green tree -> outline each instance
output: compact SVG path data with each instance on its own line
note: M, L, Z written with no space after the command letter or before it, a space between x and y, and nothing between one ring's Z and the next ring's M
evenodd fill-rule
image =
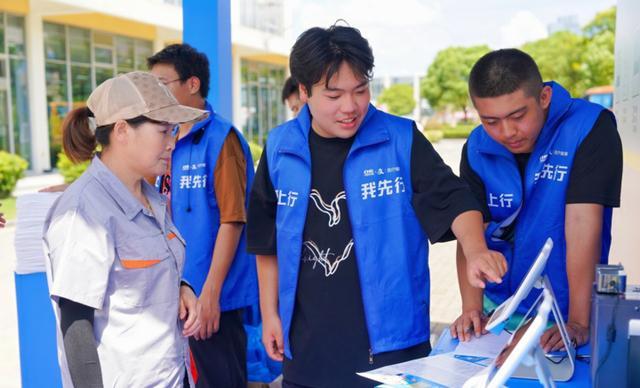
M466 121L468 108L471 105L468 94L468 76L473 65L481 56L490 51L489 47L485 45L465 47L450 47L438 52L434 60L428 68L426 77L422 80L421 87L421 95L426 98L434 109L442 109L449 106L463 111Z
M584 34L588 37L591 38L603 33L608 32L615 34L616 14L616 7L614 6L604 11L597 13L593 20L588 23L583 29Z
M573 96L582 96L587 88L613 84L614 66L615 22L616 8L613 7L605 11L599 13L583 28L584 36L579 36L567 31L558 32L547 38L528 43L522 46L522 49L531 55L538 65L544 80L555 80L569 90Z
M378 98L378 102L386 105L389 113L402 116L411 113L415 107L415 101L413 95L413 89L411 85L403 84L395 84L383 90L383 91Z
M613 84L614 74L614 60L615 62L614 50L615 36L611 31L605 31L597 35L587 41L585 47L583 54L584 72L584 76L586 80L585 88L596 86L609 85Z
M544 80L553 80L558 82L568 89L572 95L577 96L581 95L588 86L590 82L585 77L585 68L583 62L584 38L569 31L561 31L555 33L547 38L528 43L522 46L522 49L533 57L537 64Z
M614 64L615 58L614 54L616 22L616 7L615 6L597 14L592 21L587 24L582 30L587 38L584 53L585 77L588 79L589 87L613 84L614 74Z
M583 28L583 36L567 31L560 31L546 38L524 44L521 49L531 55L538 65L544 80L555 80L568 89L573 96L582 96L587 88L613 84L616 8L612 7L595 15L593 19ZM421 85L421 95L426 98L434 109L442 109L450 106L464 111L466 116L467 107L470 106L467 89L468 75L474 63L490 49L486 46L476 46L472 47L450 47L440 51L428 69L427 74Z

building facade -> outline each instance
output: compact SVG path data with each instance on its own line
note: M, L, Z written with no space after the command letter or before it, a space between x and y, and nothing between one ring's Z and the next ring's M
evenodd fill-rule
M0 149L17 154L29 161L31 171L40 172L54 168L61 148L61 123L68 111L83 104L92 90L104 80L124 72L146 69L146 58L169 44L182 42L182 2L178 0L111 0L107 2L94 2L79 0L0 0ZM252 142L263 143L268 130L287 118L286 110L280 99L280 90L288 72L288 56L291 40L285 26L290 25L287 0L243 0L231 2L232 34L233 117L229 118Z

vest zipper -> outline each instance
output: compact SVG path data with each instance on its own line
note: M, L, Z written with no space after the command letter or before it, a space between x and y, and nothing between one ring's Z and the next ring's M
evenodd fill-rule
M369 348L368 353L368 359L369 365L373 365L374 363L374 358L373 353L371 348Z

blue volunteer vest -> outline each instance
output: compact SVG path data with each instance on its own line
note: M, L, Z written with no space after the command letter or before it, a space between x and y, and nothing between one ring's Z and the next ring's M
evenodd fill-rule
M488 207L491 213L491 220L485 234L489 248L503 253L507 260L509 268L502 284L489 284L484 293L496 303L501 303L514 293L528 271L547 237L553 238L554 247L548 260L545 272L550 278L554 292L565 319L568 313L569 292L566 272L565 201L570 174L577 149L593 127L603 108L598 105L579 99L572 99L567 91L555 82L551 82L552 98L546 122L540 133L525 170L524 185L524 206L522 182L514 155L503 146L489 137L482 126L475 128L468 139L467 155L470 166L480 177L484 184ZM605 208L603 219L601 261L606 264L611 240L611 208ZM502 228L515 221L515 236L512 242L501 240ZM535 289L519 307L519 312L525 313L540 293Z
M194 125L189 134L178 141L172 155L171 196L172 218L186 241L186 259L183 277L193 288L196 295L200 295L211 265L212 255L220 223L220 213L216 198L213 174L220 151L229 131L236 131L245 156L247 181L246 196L247 202L254 174L253 163L248 144L241 134L231 124L214 113L211 107L208 103L205 108L210 112L209 118ZM255 304L258 300L257 279L255 263L255 256L246 253L246 239L244 229L233 262L224 282L220 300L221 311L227 311Z
M370 105L343 166L344 185L353 235L365 316L372 352L377 353L401 349L429 340L429 276L427 263L428 251L427 239L412 208L412 194L410 164L413 125L411 121L381 112ZM303 230L309 201L311 178L311 159L308 141L311 119L308 107L304 106L297 118L273 129L268 139L266 149L270 177L278 196L276 217L277 249L279 277L279 307L285 342L285 354L291 359L289 335L293 313L302 247Z

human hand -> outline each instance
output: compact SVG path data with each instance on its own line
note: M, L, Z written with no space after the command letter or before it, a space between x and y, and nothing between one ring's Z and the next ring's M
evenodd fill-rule
M180 320L184 321L183 330L183 336L187 337L192 336L197 333L200 328L201 324L199 317L200 313L200 306L198 300L193 291L188 285L182 285L180 288L180 295L179 316Z
M557 325L555 325L544 332L540 340L540 344L546 353L556 351L564 348L564 346L560 332ZM566 324L567 333L572 344L575 347L585 344L589 338L589 328L582 325L574 321L568 321Z
M215 291L205 282L205 284L200 295L199 301L201 306L201 315L200 313L201 326L199 332L194 336L198 340L204 340L210 338L213 334L218 332L220 321L220 313L219 297Z
M531 324L531 321L521 327L514 333L513 337L510 341L496 358L495 363L497 367L501 366L513 350L520 340Z
M469 283L474 287L481 288L485 288L487 280L494 283L501 283L503 277L507 270L506 258L499 252L486 249L468 254L465 252L467 262L466 269Z
M268 355L271 359L278 361L283 361L284 355L284 349L282 327L281 321L277 313L270 316L263 316L263 331L262 340Z
M487 333L485 326L488 320L486 316L482 313L481 309L470 309L472 310L465 311L450 325L450 332L453 338L458 338L461 342L466 342L472 339L472 335L478 337Z

